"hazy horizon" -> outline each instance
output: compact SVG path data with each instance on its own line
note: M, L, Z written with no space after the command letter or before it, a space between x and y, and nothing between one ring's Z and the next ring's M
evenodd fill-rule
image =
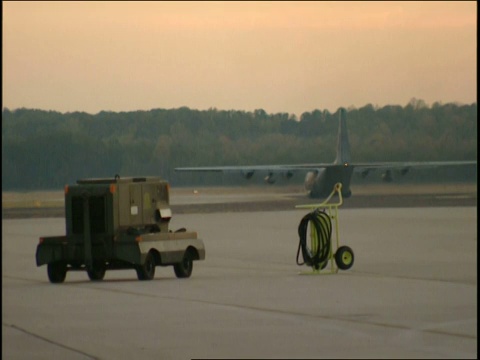
M66 112L80 111L94 114L104 110L116 112L187 107L193 109L246 110L264 109L267 113L289 113L298 115L317 109L335 111L340 107L405 105L413 98L425 101L428 106L435 102L469 104L476 102L477 2L153 2L17 2L3 1L3 68L2 97L3 107L9 109L28 108Z

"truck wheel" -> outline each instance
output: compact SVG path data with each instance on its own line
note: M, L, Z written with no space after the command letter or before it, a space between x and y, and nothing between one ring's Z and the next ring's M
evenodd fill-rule
M66 276L67 269L66 268L66 264L65 264L61 262L56 262L52 263L47 264L47 272L49 280L52 283L61 283L65 280Z
M153 255L150 251L146 257L144 265L140 265L136 267L137 276L138 280L151 280L154 278L155 272L155 263Z
M188 251L184 254L183 260L179 263L174 264L174 271L177 278L186 278L190 277L193 269L193 262L192 257Z
M339 269L344 270L346 270L352 267L354 260L354 255L352 249L347 246L340 246L335 254L335 260L337 265Z
M92 269L93 270L87 270L87 273L90 280L94 281L98 281L103 280L104 276L105 276L106 270L105 264L95 264Z

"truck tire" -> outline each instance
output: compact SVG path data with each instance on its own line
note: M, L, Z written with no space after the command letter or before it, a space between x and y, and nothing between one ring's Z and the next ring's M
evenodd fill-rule
M87 270L87 273L90 280L95 281L99 281L103 280L106 272L106 269L105 264L95 264L92 269L93 270Z
M151 280L154 278L155 272L155 261L152 253L150 252L149 252L146 257L144 265L140 265L136 267L137 276L138 280Z
M174 264L174 271L177 278L186 278L190 277L193 269L193 260L191 255L189 251L186 251L184 255L183 260L179 263Z
M66 268L66 264L65 264L61 262L56 262L52 263L47 264L47 274L50 282L53 283L61 283L65 281L67 269Z

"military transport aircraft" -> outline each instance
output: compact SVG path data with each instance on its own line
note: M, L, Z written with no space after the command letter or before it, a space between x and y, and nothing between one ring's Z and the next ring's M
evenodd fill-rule
M351 197L350 183L353 172L358 173L363 177L367 176L370 171L377 170L383 171L382 177L384 181L389 182L393 180L392 171L398 172L400 175L404 175L412 168L432 168L444 166L476 165L478 161L442 161L420 162L387 162L351 163L350 147L346 125L346 109L340 107L339 116L339 125L336 158L333 163L300 164L286 165L268 165L234 166L190 167L183 167L175 168L175 171L186 171L221 172L225 173L230 172L237 172L242 174L246 179L250 179L255 172L266 172L265 182L272 185L275 181L275 176L282 175L287 179L291 178L295 172L306 172L305 181L305 188L311 198L324 198L330 195L335 184L338 182L342 182L342 197Z

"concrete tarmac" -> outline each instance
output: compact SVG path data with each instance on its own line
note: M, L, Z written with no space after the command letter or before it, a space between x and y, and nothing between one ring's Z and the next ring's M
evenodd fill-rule
M183 227L198 232L206 247L206 260L195 262L192 278L176 279L172 267L158 267L153 281L137 281L135 270L107 271L104 282L90 282L85 272L69 272L64 284L49 284L45 266L35 267L35 251L39 236L65 234L63 218L2 219L2 357L6 359L138 359L289 358L477 358L477 207L416 207L404 208L339 209L339 242L352 248L356 258L351 269L328 275L301 275L311 268L296 265L299 221L309 210L265 211L174 214L171 229Z

